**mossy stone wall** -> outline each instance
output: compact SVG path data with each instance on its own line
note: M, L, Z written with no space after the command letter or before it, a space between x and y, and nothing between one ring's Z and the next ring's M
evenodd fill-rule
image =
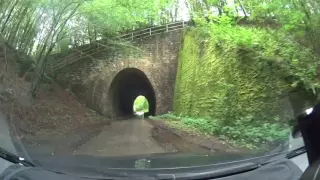
M290 90L290 85L285 81L280 71L276 68L274 68L262 60L256 59L251 53L236 48L224 49L209 39L200 41L201 38L198 31L194 28L185 32L183 42L180 48L179 61L175 87L174 106L174 113L178 115L196 117L212 118L219 119L221 123L228 125L237 120L247 121L248 123L255 122L281 122L293 116L293 112L287 94Z

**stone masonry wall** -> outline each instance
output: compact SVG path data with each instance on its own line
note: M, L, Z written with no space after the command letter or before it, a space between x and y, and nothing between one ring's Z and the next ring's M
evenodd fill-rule
M107 95L112 81L118 72L126 68L136 68L144 72L149 79L154 89L156 97L156 114L161 114L172 110L173 106L174 87L177 70L179 46L182 33L181 31L174 31L169 33L165 33L148 37L141 39L135 40L135 43L140 50L132 50L132 48L128 54L128 50L123 50L123 48L114 47L104 51L95 53L91 56L94 58L88 57L84 58L76 62L66 66L54 72L54 76L57 81L66 88L71 90L79 99L89 107L99 112L104 115L112 117L113 111L109 96ZM56 59L65 57L65 55L58 57L57 55Z

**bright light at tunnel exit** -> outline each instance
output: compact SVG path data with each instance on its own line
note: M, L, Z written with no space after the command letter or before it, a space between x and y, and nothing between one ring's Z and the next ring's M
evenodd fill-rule
M148 113L149 111L149 105L148 101L144 96L140 95L138 96L137 96L133 104L133 111L136 113Z

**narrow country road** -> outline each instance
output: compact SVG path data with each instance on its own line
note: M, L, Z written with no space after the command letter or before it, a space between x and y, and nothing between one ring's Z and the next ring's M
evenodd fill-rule
M30 156L37 158L38 155L78 155L101 156L105 157L112 156L125 156L146 155L168 153L205 153L223 151L231 151L233 150L220 143L217 139L206 139L203 137L189 134L185 132L180 134L151 121L148 119L130 118L132 117L121 120L116 120L106 123L82 126L65 134L60 134L53 131L38 132L37 134L30 136L25 136L24 144Z
M89 155L106 156L112 156L135 155L144 154L161 153L168 152L164 148L159 145L151 136L151 130L153 127L150 123L145 120L136 118L127 120L113 121L110 126L105 126L101 133L98 136L94 137L86 143L79 147L74 154L85 154Z

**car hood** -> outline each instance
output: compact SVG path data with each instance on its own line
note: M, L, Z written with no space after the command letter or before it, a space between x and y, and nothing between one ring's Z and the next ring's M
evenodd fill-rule
M286 157L283 153L277 153L272 155L256 152L258 153L223 153L201 154L158 154L139 156L111 157L101 157L84 155L64 156L38 156L37 158L33 157L33 162L38 165L48 170L65 173L74 173L76 174L83 173L87 175L88 173L99 174L109 172L124 172L139 173L143 172L162 173L175 173L181 171L181 172L192 169L197 171L204 168L222 168L240 164L251 163L248 165L260 164L273 158L277 159Z

